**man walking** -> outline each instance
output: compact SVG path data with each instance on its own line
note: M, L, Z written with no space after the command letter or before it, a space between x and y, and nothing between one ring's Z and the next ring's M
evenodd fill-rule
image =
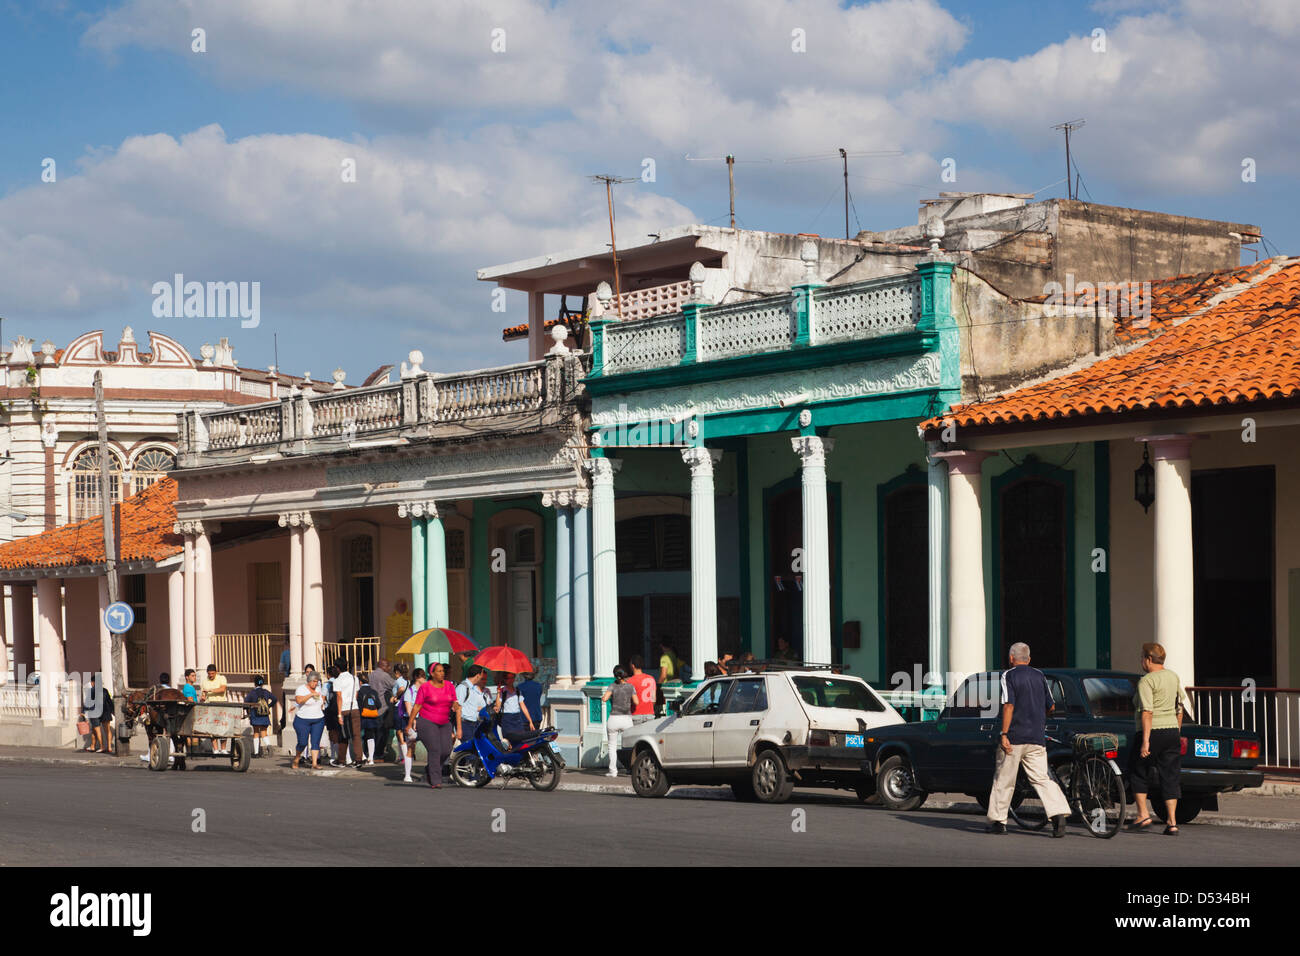
M1023 765L1027 778L1035 790L1053 826L1053 837L1063 837L1069 810L1068 804L1056 783L1048 776L1045 741L1045 720L1054 707L1050 690L1043 672L1029 666L1031 649L1025 643L1015 643L1009 650L1010 668L1001 676L1001 727L994 780L988 803L989 833L1006 833L1006 820L1014 792L1019 768Z
M632 656L629 661L629 666L632 672L627 681L635 687L636 695L632 716L634 725L654 718L657 695L657 686L654 677L642 671L642 659L638 656Z
M368 676L368 683L379 695L381 705L379 713L380 726L377 738L377 758L379 762L386 762L386 756L390 735L393 729L393 710L388 701L395 683L390 662L382 657Z
M341 656L336 660L335 665L339 670L339 675L333 678L332 689L335 698L342 737L349 742L354 763L360 765L363 759L362 751L360 714L357 697L359 686L355 676L349 672L347 659Z

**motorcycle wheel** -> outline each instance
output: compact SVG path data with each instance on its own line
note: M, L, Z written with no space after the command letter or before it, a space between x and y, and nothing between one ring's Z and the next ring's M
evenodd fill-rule
M536 789L543 792L553 791L558 786L562 772L553 754L548 751L535 753L532 760L541 766L533 769L528 774L529 783Z
M464 751L453 756L450 768L451 777L458 786L469 788L480 788L486 785L490 779L477 752L473 751Z

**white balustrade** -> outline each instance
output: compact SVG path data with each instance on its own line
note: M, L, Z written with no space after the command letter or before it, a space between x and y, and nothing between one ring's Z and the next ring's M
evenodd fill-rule
M432 378L435 399L427 417L434 422L447 422L537 410L541 408L546 398L544 384L545 360Z
M791 293L703 310L697 321L697 353L700 361L778 350L788 349L793 341L794 331Z
M814 294L813 341L818 344L869 338L900 333L915 327L921 314L921 281L915 277L901 282L896 280L885 283L876 280L844 286L819 289Z
M400 384L344 391L310 399L313 415L313 433L315 437L342 437L346 439L361 433L377 431L400 426L402 422L402 388Z
M669 317L629 322L612 322L604 327L604 366L606 374L675 365L681 362L685 354L685 320L678 314Z

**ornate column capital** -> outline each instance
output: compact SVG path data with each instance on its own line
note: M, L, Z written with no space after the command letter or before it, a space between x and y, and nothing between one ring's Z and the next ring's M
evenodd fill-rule
M683 460L690 468L692 477L703 477L712 476L714 466L720 461L722 454L721 449L710 449L702 446L681 448L681 456Z
M800 458L802 467L817 466L825 467L825 458L833 449L836 440L817 436L800 436L791 438L792 449Z
M173 533L189 536L196 536L208 533L214 533L220 530L220 524L216 522L208 522L198 519L179 519L174 522Z
M585 488L581 488L571 492L571 504L573 508L584 509L589 507L591 494L589 490Z
M984 461L997 453L992 451L958 449L954 450L935 452L930 458L948 462L950 476L979 475Z
M542 496L542 503L543 507L567 508L574 505L574 498L576 493L570 489L557 490L544 492Z
M591 474L593 483L598 483L612 484L614 475L622 468L622 461L603 457L587 459L582 466Z
M311 513L304 511L297 511L295 512L280 513L278 521L279 526L295 528L302 527L310 527L314 525L314 521Z
M426 518L439 518L439 513L436 503L431 500L417 500L419 501L402 502L398 504L398 517L408 517L413 519Z

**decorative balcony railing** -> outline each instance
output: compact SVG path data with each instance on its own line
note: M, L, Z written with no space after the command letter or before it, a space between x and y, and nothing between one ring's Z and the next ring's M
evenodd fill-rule
M506 428L522 414L537 413L573 401L590 366L590 355L572 352L532 362L454 374L434 374L421 371L399 382L318 395L313 393L284 395L276 402L203 413L186 411L179 416L181 466L194 467L203 453L247 450L252 454L277 452L299 453L308 450L300 443L319 442L337 445L373 439L399 438L409 432L472 420L490 426L495 418Z
M838 343L889 336L918 330L925 314L925 283L933 278L917 273L828 287L800 286L791 292L720 306L687 303L675 314L633 321L616 321L608 310L604 322L594 324L599 375L607 375L786 350L798 346Z

